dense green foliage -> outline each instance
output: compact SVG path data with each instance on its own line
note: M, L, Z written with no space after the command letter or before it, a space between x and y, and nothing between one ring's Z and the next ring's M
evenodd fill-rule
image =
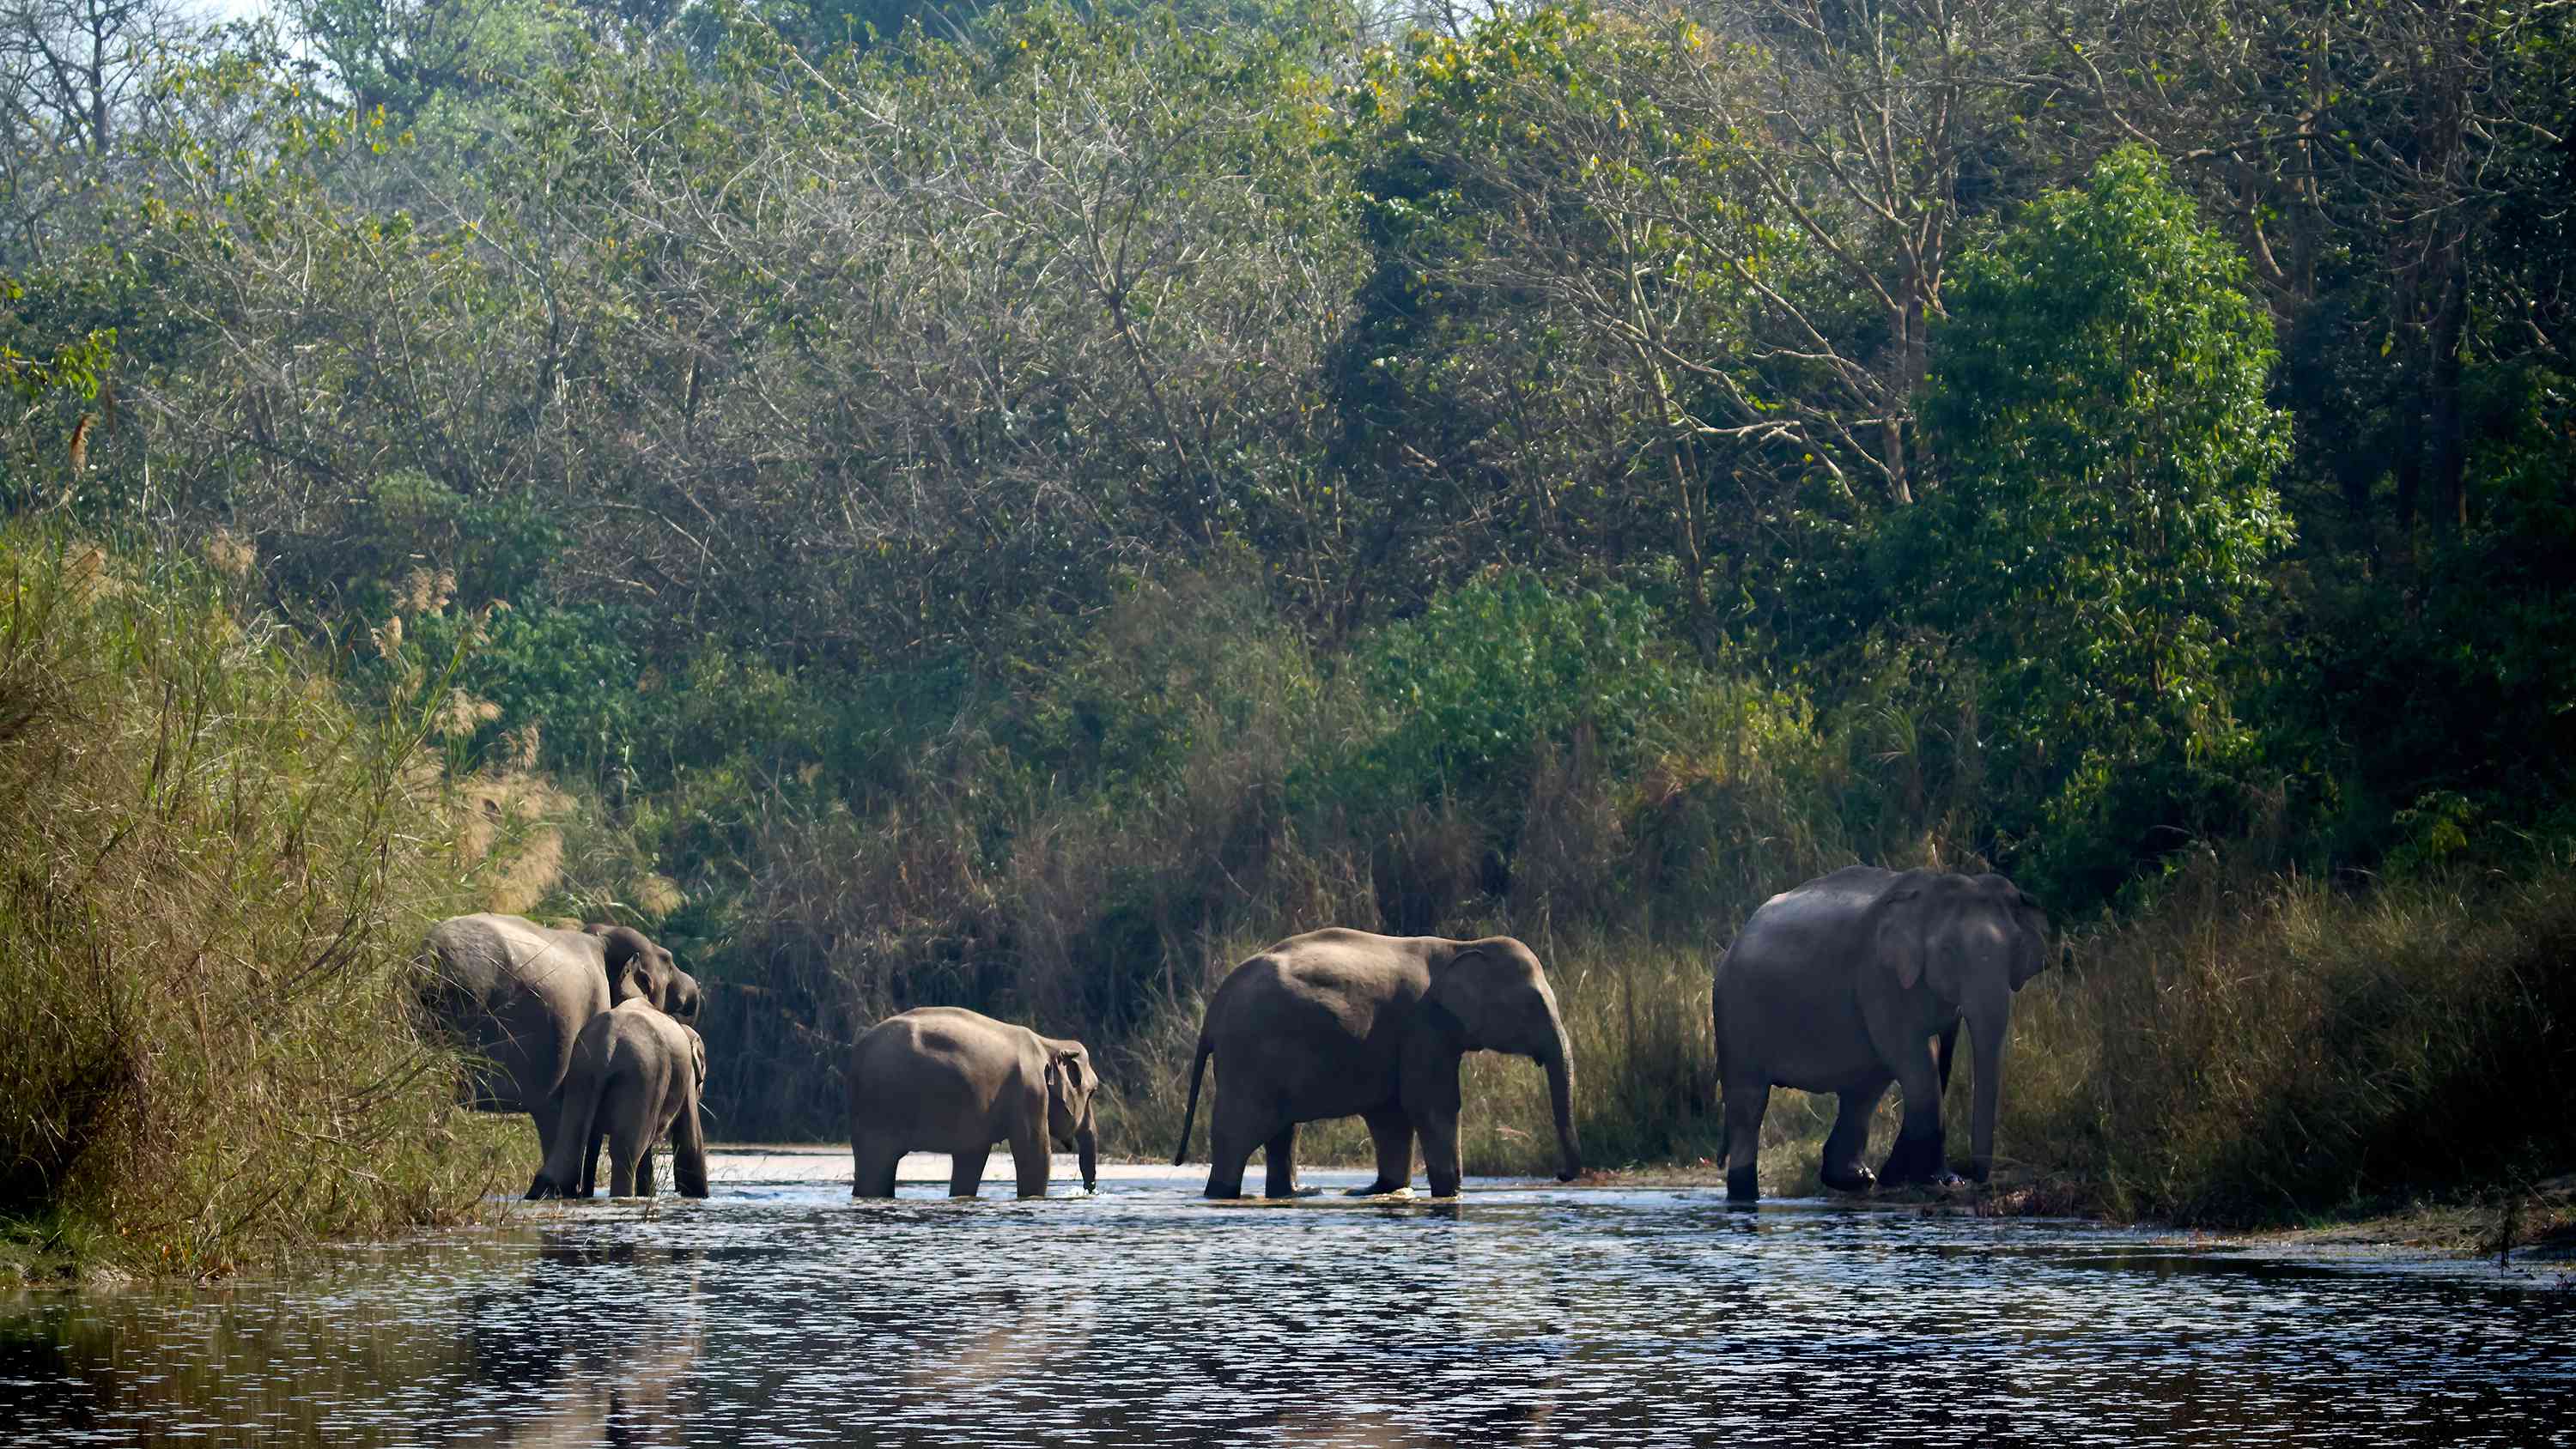
M2041 197L1992 246L1963 260L1924 416L1948 483L1906 519L1904 577L1925 620L1954 640L1977 671L2004 778L1992 803L2000 835L2029 843L2018 871L2052 900L2110 893L2177 825L2197 835L2237 823L2223 811L2212 820L2201 801L2239 779L2257 745L2234 721L2227 674L2244 666L2228 635L2248 619L2266 561L2289 533L2269 480L2288 456L2288 419L2266 403L2272 322L2242 290L2242 259L2201 224L2149 155L2125 148L2099 164L2085 189Z
M2563 10L2270 0L1709 1L1507 8L1473 24L1325 4L1142 7L304 0L278 30L167 34L121 61L105 100L12 81L0 362L19 386L0 500L127 548L248 557L266 615L303 636L361 708L461 650L434 712L448 771L550 847L482 897L518 909L645 922L706 980L719 1134L834 1136L836 1047L887 1008L953 1000L1087 1035L1156 1119L1195 994L1241 952L1294 929L1510 930L1579 955L1623 1041L1586 1130L1639 1156L1686 1150L1704 1107L1673 992L1767 894L1851 859L2003 868L2088 930L2152 907L2177 861L2206 855L2356 891L2378 876L2519 865L2568 835L2576 722L2576 391L2571 52Z

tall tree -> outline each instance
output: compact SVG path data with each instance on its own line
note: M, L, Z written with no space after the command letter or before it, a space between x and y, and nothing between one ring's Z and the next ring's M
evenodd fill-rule
M2138 821L2112 818L2136 805L2141 770L2202 767L2231 749L2229 630L2290 529L2269 481L2289 452L2289 420L2266 401L2274 354L2270 318L2246 289L2243 256L2210 230L2149 152L2127 147L2099 163L2086 187L2046 195L1993 242L1963 260L1926 415L1950 478L1908 533L1922 616L1955 634L1982 669L1985 701L2029 810L2006 829L2048 827L2045 839L2150 851ZM2127 874L2132 860L2095 861L2094 893ZM2168 775L2151 810L2190 793Z

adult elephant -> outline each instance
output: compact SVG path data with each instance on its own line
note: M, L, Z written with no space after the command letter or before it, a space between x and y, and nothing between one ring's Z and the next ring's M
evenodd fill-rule
M1976 1056L1970 1175L1981 1182L1989 1175L2011 997L2045 965L2047 924L2042 907L2002 876L1851 866L1773 897L1753 914L1716 968L1711 1000L1727 1131L1728 1197L1738 1202L1756 1199L1759 1133L1771 1086L1839 1095L1839 1114L1825 1145L1821 1178L1837 1191L1945 1178L1941 1107L1960 1022L1967 1022ZM1900 1088L1905 1109L1900 1135L1875 1179L1862 1161L1871 1117L1891 1082Z
M1564 1181L1580 1173L1580 1151L1571 1115L1571 1048L1543 968L1528 947L1513 938L1392 937L1335 928L1293 936L1236 965L1207 1004L1175 1164L1185 1156L1204 1066L1214 1055L1220 1076L1212 1113L1208 1197L1237 1198L1251 1151L1266 1150L1266 1196L1293 1195L1296 1124L1356 1115L1364 1119L1376 1149L1377 1175L1361 1195L1398 1191L1410 1183L1416 1133L1435 1196L1455 1195L1461 1176L1458 1134L1460 1062L1468 1051L1489 1050L1529 1056L1547 1071Z
M654 1196L651 1146L667 1133L673 1145L673 1176L680 1195L701 1198L708 1196L705 1144L699 1115L707 1058L701 1036L638 995L632 995L591 1018L577 1036L563 1085L561 1114L546 1161L527 1195L530 1199L589 1195L596 1143L604 1135L609 1146L612 1197Z
M425 995L430 1014L469 1055L468 1103L477 1111L527 1112L535 1121L544 1156L551 1159L562 1110L562 1089L577 1037L588 1022L622 1000L639 999L683 1022L695 1020L702 997L696 980L676 966L670 953L630 927L597 925L578 931L544 927L520 917L485 913L448 918L429 928L424 953L431 974ZM581 1190L586 1196L592 1181L585 1169Z
M1096 1187L1098 1134L1092 1099L1100 1081L1082 1042L1055 1039L960 1008L926 1007L892 1016L860 1036L851 1049L847 1071L855 1197L892 1197L899 1158L915 1149L944 1152L952 1157L951 1196L976 1197L992 1145L1006 1140L1012 1150L1019 1197L1044 1197L1051 1172L1050 1147L1077 1152L1084 1189Z

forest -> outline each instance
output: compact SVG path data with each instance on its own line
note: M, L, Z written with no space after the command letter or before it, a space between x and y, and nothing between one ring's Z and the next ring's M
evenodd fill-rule
M58 1046L0 1069L0 1218L132 1226L141 1169L240 1184L241 1208L164 1211L163 1250L213 1262L306 1198L234 1162L170 1149L208 1114L255 1111L281 1061L336 1105L327 1141L425 1154L329 1200L331 1224L457 1211L499 1147L445 1118L418 1060L361 1043L430 919L473 908L643 926L706 985L710 1133L731 1141L838 1139L845 1044L892 1009L963 1004L1092 1044L1113 1151L1167 1153L1203 993L1261 944L1321 925L1528 940L1566 998L1590 1155L1612 1166L1713 1154L1708 969L1764 898L1846 863L2001 870L2047 907L2060 957L2023 1003L2001 1157L2099 1211L2247 1221L2541 1179L2576 1160L2566 1115L2522 1110L2576 1070L2576 567L2576 30L2555 0L1604 0L1584 6L1261 0L917 7L903 0L300 0L221 22L174 0L11 0L0 14L1 798L14 820L0 1015L60 1023ZM1543 1163L1536 1078L1495 1063L1469 1170Z

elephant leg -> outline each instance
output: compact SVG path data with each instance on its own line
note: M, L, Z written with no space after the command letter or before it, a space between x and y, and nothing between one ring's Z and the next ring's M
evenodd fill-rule
M1043 1198L1046 1194L1051 1175L1052 1152L1045 1130L1044 1105L1041 1101L1036 1115L1013 1132L1010 1142L1014 1163L1017 1192L1020 1198Z
M637 1154L636 1185L636 1195L646 1197L656 1196L656 1178L655 1157L653 1144L649 1138Z
M1894 1043L1892 1066L1904 1106L1899 1137L1879 1171L1879 1183L1886 1186L1936 1180L1946 1176L1942 1137L1940 1078L1929 1036L1913 1036Z
M1264 1144L1265 1166L1265 1196L1275 1198L1296 1196L1294 1152L1295 1148L1296 1124L1290 1123L1269 1137Z
M860 1134L853 1137L853 1197L891 1198L895 1195L898 1164L903 1153L901 1146L883 1134Z
M1412 1125L1400 1109L1383 1109L1363 1116L1375 1149L1377 1170L1375 1180L1366 1187L1351 1190L1349 1195L1364 1196L1399 1192L1408 1188L1412 1177L1414 1156Z
M1723 1088L1723 1113L1727 1135L1726 1173L1728 1201L1736 1203L1751 1203L1759 1197L1758 1162L1760 1134L1770 1091L1768 1079L1746 1076L1729 1077Z
M1211 1170L1204 1196L1212 1198L1237 1198L1242 1196L1242 1181L1251 1153L1278 1129L1277 1121L1263 1120L1245 1108L1238 1097L1229 1097L1221 1090L1211 1118L1209 1137Z
M979 1195L981 1181L990 1155L990 1144L982 1144L952 1154L952 1169L950 1181L950 1197L955 1198L972 1198Z
M1826 1188L1844 1192L1866 1192L1877 1180L1862 1161L1867 1147L1871 1121L1891 1079L1883 1077L1873 1085L1840 1093L1838 1117L1823 1147L1820 1176Z
M587 1151L583 1154L579 1185L574 1195L584 1198L594 1197L597 1188L599 1159L608 1138L605 1128L595 1128L590 1133Z
M611 1133L609 1148L609 1162L611 1174L610 1195L615 1198L634 1197L637 1178L637 1156L636 1146L625 1133Z
M553 1161L558 1124L563 1106L559 1093L548 1098L544 1105L530 1113L536 1125L540 1141L540 1169L529 1190L531 1196L535 1196L547 1181L543 1165ZM570 1192L571 1184L558 1185L558 1192ZM588 1183L584 1182L580 1195L588 1196Z
M1458 1126L1462 1103L1455 1068L1445 1072L1432 1072L1410 1082L1406 1111L1420 1142L1425 1169L1433 1197L1445 1198L1457 1195L1463 1177Z
M1454 1197L1458 1194L1463 1175L1455 1109L1445 1114L1425 1114L1414 1119L1414 1126L1421 1139L1422 1154L1432 1196L1440 1198Z

